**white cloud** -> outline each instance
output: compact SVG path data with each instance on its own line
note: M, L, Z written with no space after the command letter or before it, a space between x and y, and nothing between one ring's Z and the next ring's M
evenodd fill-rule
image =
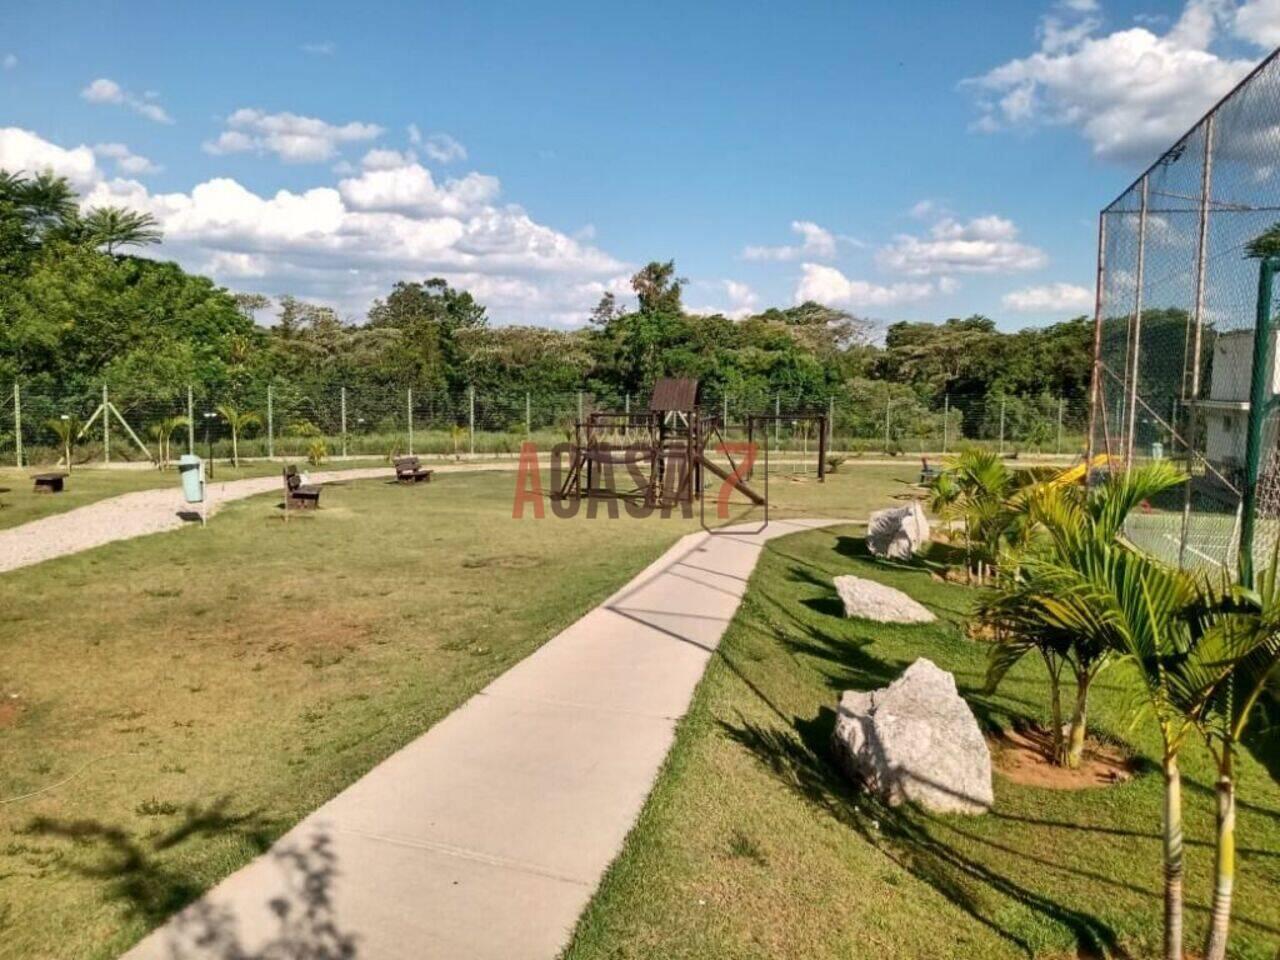
M32 174L48 171L67 178L76 188L83 189L96 183L100 177L93 152L88 146L82 145L69 149L65 149L23 129L11 128L0 128L0 169L12 172L22 171Z
M747 284L729 278L710 285L723 292L728 301L728 306L705 306L688 308L691 313L703 315L720 314L733 319L741 319L757 312L759 301L757 293Z
M252 108L241 108L227 118L227 129L214 140L202 145L206 152L217 155L253 150L273 153L286 163L310 163L327 161L335 155L341 145L375 139L383 133L383 128L375 124L354 121L337 126L316 118L301 116L286 112L271 114Z
M2 66L4 70L13 70L19 65L19 59L14 53L6 53L0 62L0 66Z
M810 221L792 221L791 230L801 237L801 242L794 245L770 246L747 246L742 253L742 257L747 260L766 261L789 261L807 257L813 259L831 259L836 255L837 239L830 231Z
M1270 48L1280 45L1280 0L1247 0L1235 13L1233 27L1237 36L1261 47Z
M877 263L886 270L918 276L963 272L994 273L1028 270L1043 267L1048 260L1042 250L1018 241L1018 229L1012 221L993 215L974 218L964 223L948 216L934 224L925 237L901 234L877 253Z
M883 308L924 300L940 290L933 282L908 282L880 285L860 280L851 280L838 270L826 265L803 263L802 274L794 295L795 303L812 300L828 306L856 309Z
M1095 305L1095 292L1084 287L1073 284L1059 282L1040 286L1034 286L1010 292L1003 296L1002 301L1005 308L1019 312L1040 313L1091 313Z
M104 143L93 146L93 151L97 156L112 159L115 164L117 172L129 176L137 176L160 172L163 168L155 164L147 157L133 153L124 143Z
M1254 66L1250 60L1224 58L1209 50L1217 32L1229 19L1239 33L1244 22L1257 38L1280 30L1277 0L1253 0L1238 10L1227 0L1187 0L1180 18L1161 35L1152 23L1099 35L1099 20L1089 16L1074 22L1051 15L1041 22L1039 51L1008 62L964 84L976 93L981 114L973 128L981 132L1033 125L1069 126L1078 129L1099 156L1127 160L1153 156L1171 144ZM1094 6L1067 4L1077 15L1090 13Z
M320 56L332 56L336 51L336 44L331 41L324 41L322 42L312 42L302 44L300 48L303 52L313 55Z
M392 149L375 148L367 152L361 161L361 166L368 170L393 169L416 162L416 155L411 151L403 152ZM354 167L346 163L340 170L335 164L335 172L348 173L354 173Z
M445 164L466 160L468 155L465 147L459 142L448 134L439 133L428 136L422 144L423 149L427 156L438 163Z
M500 184L496 178L475 172L437 184L426 170L411 160L398 168L368 169L333 186L260 195L229 178L219 177L195 185L189 192L153 193L136 179L108 177L87 145L67 149L20 128L0 129L0 169L51 170L70 177L82 192L84 206L118 205L154 214L165 235L158 253L231 286L275 294L284 291L332 305L360 317L374 297L385 296L395 281L440 275L475 292L499 321L582 323L605 289L626 293L629 267L595 246L538 222L516 204L499 204Z
M96 78L81 91L81 97L90 103L99 104L124 106L152 121L163 124L173 124L173 120L159 104L152 102L155 98L154 91L141 98L135 96L116 82L108 78Z

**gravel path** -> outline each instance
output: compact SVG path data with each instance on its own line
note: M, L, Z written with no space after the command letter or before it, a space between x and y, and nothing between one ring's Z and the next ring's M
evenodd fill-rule
M0 531L0 573L121 540L176 529L190 522L182 517L197 508L184 502L176 478L173 488L128 493ZM225 503L264 493L283 491L279 475L208 484L210 517ZM312 472L309 481L319 484L369 478L391 478L390 466Z

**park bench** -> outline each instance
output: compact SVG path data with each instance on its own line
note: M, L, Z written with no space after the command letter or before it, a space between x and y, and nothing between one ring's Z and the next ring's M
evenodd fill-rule
M923 457L921 459L922 468L919 479L920 485L926 485L932 482L937 475L937 470L929 465L927 458Z
M64 481L68 473L47 473L34 476L34 493L61 493L64 488Z
M433 470L422 468L419 458L415 456L399 457L394 460L395 473L397 482L404 484L414 484L421 481L430 482Z
M286 509L292 508L301 509L317 509L322 487L315 485L302 485L302 479L295 466L291 465L284 469L283 474L286 497Z

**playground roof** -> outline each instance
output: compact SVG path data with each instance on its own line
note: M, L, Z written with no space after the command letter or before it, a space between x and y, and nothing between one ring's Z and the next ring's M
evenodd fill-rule
M697 407L698 387L698 380L693 378L663 378L654 383L650 404L650 410L656 412L679 411L692 411Z

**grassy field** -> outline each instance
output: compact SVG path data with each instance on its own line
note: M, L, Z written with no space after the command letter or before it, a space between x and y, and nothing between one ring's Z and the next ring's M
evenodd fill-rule
M334 485L325 492L322 511L284 525L271 494L231 504L204 530L193 528L120 543L0 576L0 806L0 958L110 958L179 906L243 863L309 811L428 727L604 597L697 523L696 519L605 520L511 519L514 474L441 474L430 486L410 488L374 481ZM913 471L910 466L846 469L826 483L784 481L774 490L779 511L859 515L890 502Z
M1160 821L1161 777L1150 761L1158 748L1148 727L1130 725L1119 669L1099 679L1093 704L1095 730L1137 752L1140 773L1125 784L1071 793L1017 785L997 776L994 812L979 818L942 817L884 807L851 789L830 765L828 743L840 690L883 686L921 655L952 671L980 720L988 729L1045 714L1043 670L1030 662L1014 672L996 695L982 695L984 651L962 635L973 592L932 580L925 572L874 562L850 527L775 540L756 569L748 594L708 670L646 809L576 932L567 960L719 958L912 958L1152 956L1158 952L1161 926ZM1238 957L1275 958L1280 938L1280 791L1257 758L1245 755L1240 765L1239 866L1233 948ZM1189 883L1189 948L1199 946L1211 880L1212 769L1197 744L1184 754ZM940 625L899 628L843 619L830 577L851 572L907 590L940 614Z

